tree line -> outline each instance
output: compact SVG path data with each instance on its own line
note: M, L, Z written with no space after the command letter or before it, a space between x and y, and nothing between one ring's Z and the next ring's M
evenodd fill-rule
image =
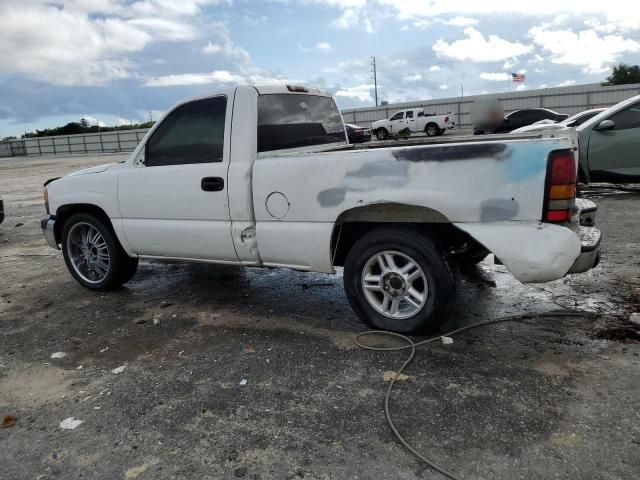
M155 122L151 121L143 123L139 123L107 127L108 126L91 125L87 119L83 118L78 122L71 122L61 127L49 128L25 133L21 138L27 138L55 136L81 134L131 130L136 129L146 129L151 127Z

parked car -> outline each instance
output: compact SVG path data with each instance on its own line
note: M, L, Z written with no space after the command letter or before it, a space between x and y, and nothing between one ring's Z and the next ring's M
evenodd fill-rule
M136 272L139 259L206 262L333 273L342 265L347 298L356 313L372 327L403 332L435 330L451 312L457 287L457 263L477 260L491 252L522 282L546 282L591 269L599 259L600 230L579 225L580 204L574 202L576 166L573 135L529 138L494 137L482 142L466 141L355 149L347 144L342 117L331 95L320 90L289 86L250 87L240 86L178 102L150 130L125 162L88 168L48 182L45 189L46 216L41 224L47 243L61 251L70 273L82 285L93 290L109 290L128 282Z
M588 182L640 182L640 94L621 102L600 113L576 128L579 142L579 176L581 181Z
M384 140L408 129L410 133L426 133L426 135L431 137L441 135L448 129L453 129L455 126L455 122L451 113L443 115L429 114L425 114L424 109L420 108L413 108L397 112L389 118L373 122L371 130L379 140Z
M1 194L0 197L0 224L2 224L4 220L5 216L4 209L4 205L3 200Z
M506 115L504 119L500 124L485 126L479 125L474 128L474 135L500 133L507 133L511 131L534 123L543 120L552 120L557 122L562 121L568 118L568 114L563 114L544 108L532 108L513 111Z
M606 108L597 108L584 111L579 113L559 122L547 119L539 121L533 124L513 130L511 133L522 133L558 129L562 129L568 127L576 127L602 112L606 110Z
M360 126L351 124L345 124L346 129L348 138L350 143L360 143L369 142L372 138L370 129L365 127Z

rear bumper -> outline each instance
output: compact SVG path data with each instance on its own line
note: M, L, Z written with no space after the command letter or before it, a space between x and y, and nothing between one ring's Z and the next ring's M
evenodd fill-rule
M600 251L601 233L599 229L595 227L595 223L597 211L597 205L593 202L587 199L577 198L575 202L574 213L574 222L577 220L580 226L575 230L581 244L581 251L578 257L568 272L569 274L578 273L583 273L597 266L600 260Z
M56 239L54 230L55 226L55 217L49 217L41 220L41 227L44 236L48 244L53 248L57 250L59 249L58 243Z
M589 227L581 226L576 233L580 239L581 243L581 252L568 272L569 273L583 273L597 266L600 260L600 250L601 234L600 230L595 227Z

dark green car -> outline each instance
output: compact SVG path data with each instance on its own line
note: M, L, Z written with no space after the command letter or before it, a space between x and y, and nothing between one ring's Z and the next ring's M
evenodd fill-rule
M621 102L600 113L576 128L578 135L580 159L579 180L585 182L599 182L632 183L640 182L640 94Z

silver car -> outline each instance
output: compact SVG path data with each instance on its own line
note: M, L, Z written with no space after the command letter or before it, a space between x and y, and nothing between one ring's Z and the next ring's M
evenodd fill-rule
M514 130L511 134L530 133L541 133L547 131L556 131L574 127L578 135L580 161L579 168L579 181L584 182L600 182L633 183L640 182L640 95L623 101L609 108L596 112L589 110L576 115L558 123L533 125ZM590 115L591 117L577 126L583 115Z
M587 182L640 182L640 94L621 102L607 109L576 128L578 133L580 160L580 180Z

